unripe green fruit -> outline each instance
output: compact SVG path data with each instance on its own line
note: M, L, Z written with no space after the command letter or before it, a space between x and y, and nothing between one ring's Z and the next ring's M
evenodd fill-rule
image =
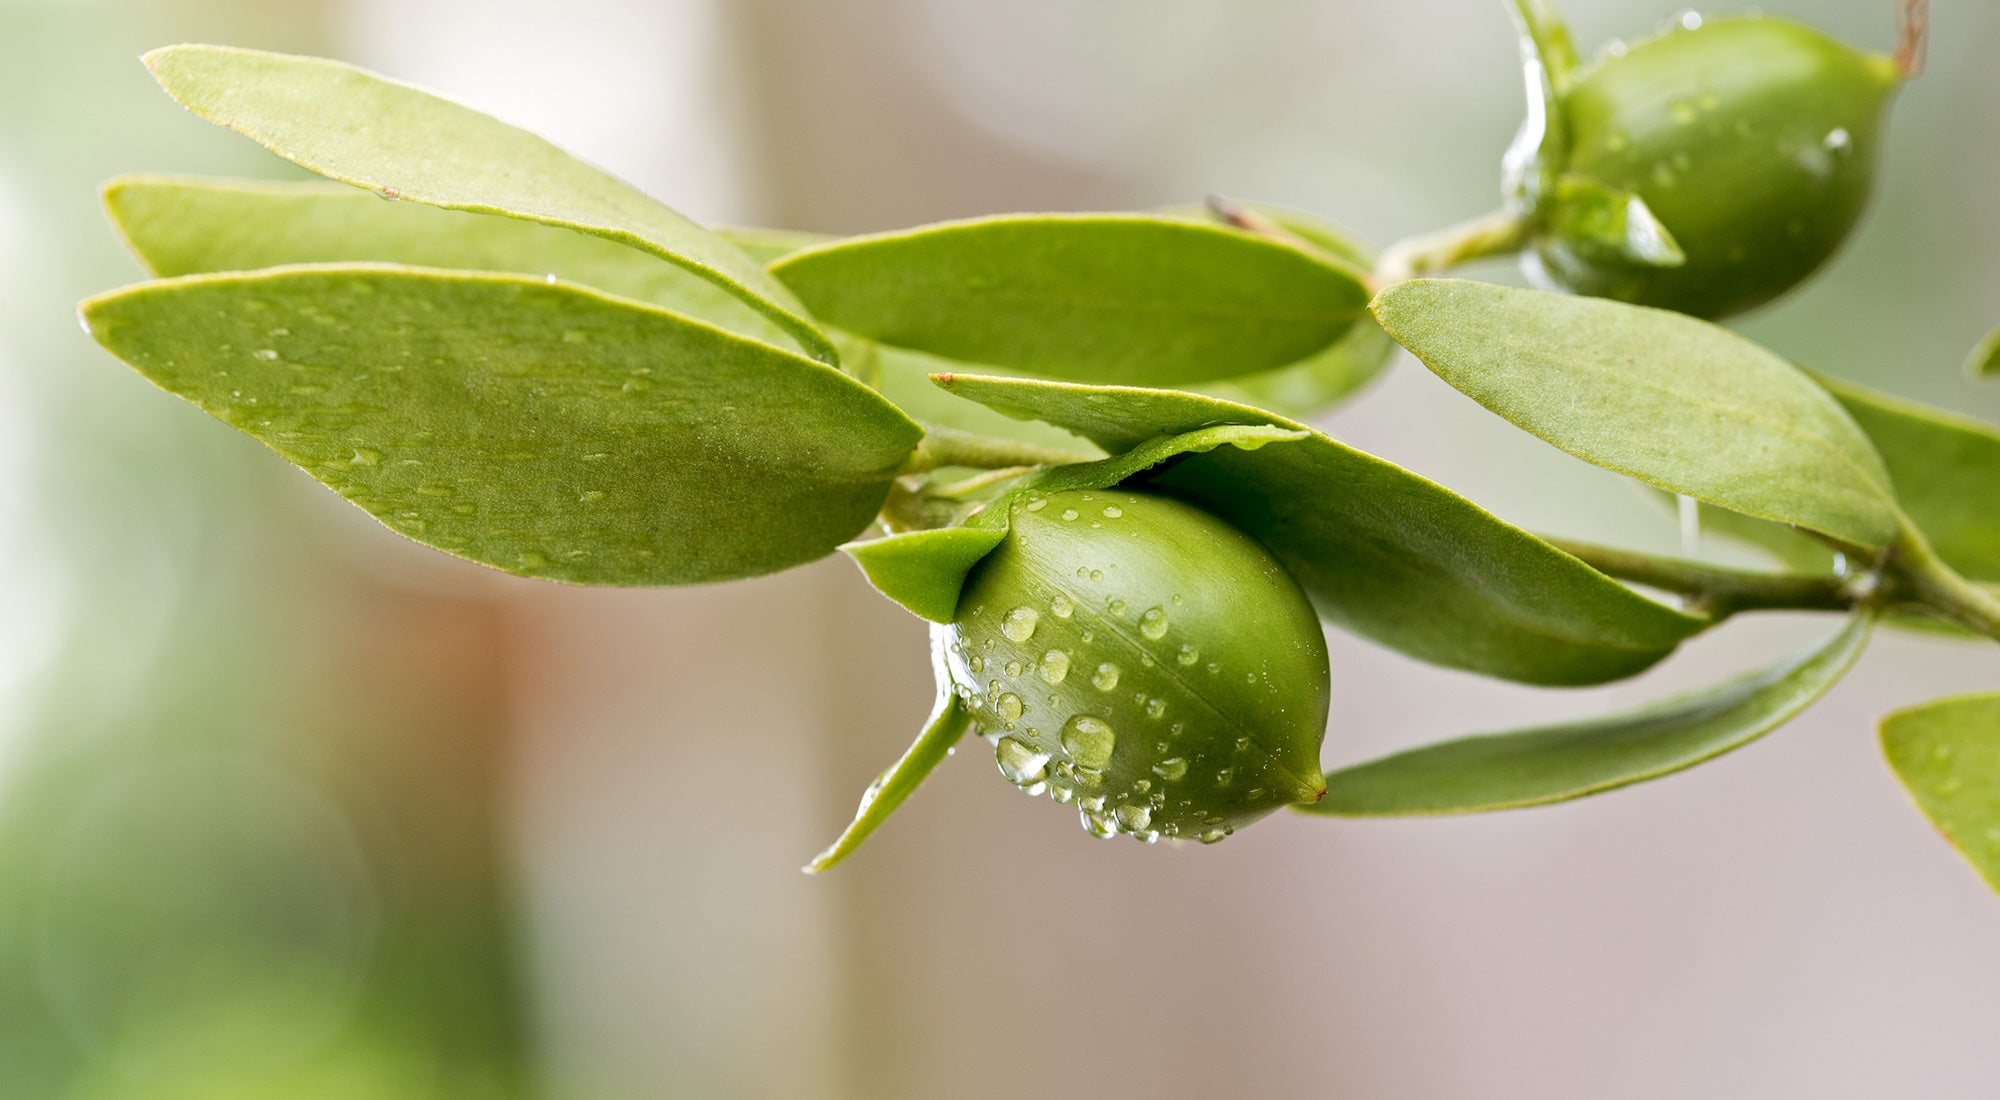
M1321 625L1297 582L1254 540L1204 511L1172 499L1122 490L1027 495L1012 502L1010 534L969 576L947 635L946 661L952 687L995 748L1001 772L1024 790L1078 805L1085 827L1099 837L1126 833L1149 843L1163 836L1214 841L1286 804L1316 801L1326 790L1318 758L1329 707L1329 668Z
M1565 289L1715 318L1751 309L1791 289L1828 259L1853 229L1871 193L1881 121L1900 76L1891 59L1855 50L1805 25L1767 16L1733 16L1678 27L1599 60L1578 72L1561 99L1568 155L1561 169L1640 196L1687 258L1677 267L1648 266L1566 248L1562 240L1543 236L1536 248L1546 273Z

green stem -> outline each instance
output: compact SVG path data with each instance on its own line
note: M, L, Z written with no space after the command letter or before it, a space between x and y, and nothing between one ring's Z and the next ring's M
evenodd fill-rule
M1385 250L1375 276L1384 284L1445 270L1477 259L1519 252L1528 243L1529 221L1517 212L1502 210L1432 233L1406 239Z
M1868 585L1857 586L1839 577L1765 573L1722 567L1634 551L1552 539L1552 544L1600 571L1617 578L1682 595L1687 599L1687 611L1718 621L1739 612L1761 610L1810 610L1845 611L1869 599Z
M1026 466L1061 465L1095 461L1101 456L1041 446L1003 438L986 436L927 425L925 436L897 473L902 474L922 473L943 467L967 467L985 469L997 469Z
M1905 592L1916 601L1975 631L2000 641L2000 597L1963 577L1948 566L1915 528L1907 523L1890 559L1890 570Z
M1513 0L1512 8L1518 28L1544 67L1552 86L1560 93L1567 85L1570 75L1579 63L1579 57L1567 25L1548 0Z

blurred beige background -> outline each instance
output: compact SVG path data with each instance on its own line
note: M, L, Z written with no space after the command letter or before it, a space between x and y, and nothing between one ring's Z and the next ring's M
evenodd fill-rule
M139 168L285 176L285 166L172 106L134 60L147 47L191 38L330 54L423 84L541 132L703 220L849 232L1001 210L1153 207L1220 192L1323 212L1381 243L1488 210L1520 106L1511 29L1499 1L627 0L0 0L0 667L0 1096L1015 1097L1062 1091L1163 1097L1993 1097L2000 1088L2000 905L1929 831L1877 759L1872 722L1891 707L2000 681L1992 649L1887 633L1827 701L1766 741L1700 770L1577 804L1480 818L1359 824L1281 817L1214 849L1096 843L1050 803L1023 801L971 744L847 867L816 881L796 869L842 825L862 787L908 741L930 702L922 628L836 559L779 577L689 591L585 591L511 580L401 542L246 439L148 387L76 332L75 298L138 277L94 208L103 177ZM1964 382L1957 363L2000 315L1999 8L1939 0L1929 72L1897 104L1880 194L1862 234L1823 277L1743 329L1824 371L1998 419L2000 388ZM1539 531L1666 549L1672 520L1624 484L1514 432L1407 361L1324 426ZM1430 669L1336 633L1329 766L1448 735L1589 712L1704 683L1830 630L1827 620L1785 615L1731 625L1637 682L1584 691L1542 692ZM1892 0L1765 3L1878 49L1893 40ZM1673 13L1640 0L1565 0L1581 43L1642 34Z

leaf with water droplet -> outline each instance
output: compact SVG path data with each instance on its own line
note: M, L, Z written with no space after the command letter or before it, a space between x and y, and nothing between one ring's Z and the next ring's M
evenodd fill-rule
M577 583L626 585L698 583L773 572L823 556L870 523L922 432L893 406L833 368L660 309L537 278L370 265L314 265L245 273L188 276L126 288L83 303L92 336L153 381L248 433L404 535L502 570ZM268 361L222 348L255 348L273 327L288 328L283 359ZM436 483L454 486L455 498L420 491ZM292 392L304 380L325 388L311 397ZM589 334L585 344L564 339L569 331Z
M1890 714L1881 724L1881 744L1889 763L1922 812L1992 888L2000 892L2000 693L1983 693L1941 699Z
M834 842L804 867L805 872L815 874L827 871L847 858L914 793L923 780L950 755L951 750L972 726L972 718L951 688L951 681L945 669L945 634L942 628L932 628L932 657L938 692L936 703L924 729L902 756L869 787L858 808L854 820Z
M598 235L677 264L743 300L786 330L823 363L838 361L833 345L806 315L793 294L734 245L627 184L557 148L543 139L480 112L350 65L323 59L207 45L182 45L153 50L143 60L166 92L198 115L249 137L309 171L386 196L450 209L499 214Z
M967 572L1005 537L1005 530L959 527L908 533L845 545L840 548L853 558L878 590L920 617L936 623L951 622Z
M888 344L1049 377L1150 385L1185 385L1285 366L1329 347L1365 312L1366 290L1356 271L1247 233L1170 217L1116 214L1016 215L953 222L839 241L786 256L771 267L826 322Z
M1537 208L1543 224L1541 242L1545 257L1556 253L1570 259L1559 261L1583 264L1620 263L1646 267L1675 267L1686 263L1686 255L1638 195L1577 174L1565 174L1556 181L1551 193L1543 197Z
M1670 774L1739 748L1791 719L1823 695L1850 667L1867 642L1874 615L1862 612L1826 642L1798 656L1722 684L1631 711L1576 722L1447 741L1327 773L1328 795L1303 812L1342 816L1390 816L1459 814L1528 807L1578 798Z
M1578 684L1621 678L1649 667L1707 624L1646 599L1541 540L1492 516L1447 489L1281 417L1204 396L1168 391L959 375L935 380L961 396L1043 417L1110 450L1138 454L1152 438L1212 424L1262 425L1291 433L1284 442L1251 451L1229 446L1187 455L1154 472L1149 462L1123 475L1194 502L1266 544L1307 591L1322 615L1358 633L1427 661L1533 683ZM1089 465L1051 470L1048 479L1087 478Z
M546 275L659 306L789 350L807 351L787 328L727 290L685 268L604 237L537 222L412 203L386 203L355 187L321 181L269 182L147 174L121 177L106 184L102 195L111 218L142 263L157 277L237 271L304 263L379 262L429 267Z
M1386 328L1439 377L1515 424L1579 458L1667 490L1755 516L1811 529L1858 547L1881 548L1895 540L1902 528L1888 474L1867 437L1835 400L1797 368L1764 348L1713 324L1664 310L1459 280L1411 280L1381 291L1373 307Z

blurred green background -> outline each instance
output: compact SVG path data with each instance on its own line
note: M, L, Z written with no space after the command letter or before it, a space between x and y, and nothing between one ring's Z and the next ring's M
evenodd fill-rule
M1489 210L1520 104L1511 31L1499 0L1207 0L669 0L0 0L0 785L0 1098L1002 1097L1080 1090L1127 1095L1991 1097L2000 1087L2000 906L1931 834L1874 757L1873 719L1890 707L1995 682L1989 648L1892 635L1806 720L1714 767L1592 801L1482 819L1360 824L1281 818L1215 849L1161 851L1092 842L1062 812L1023 801L969 749L849 866L821 881L797 874L919 722L929 702L923 631L838 560L759 581L663 593L566 590L505 578L401 542L254 444L146 385L77 332L74 301L139 276L98 213L96 185L133 169L286 177L290 168L169 103L135 59L147 47L191 39L333 55L420 83L537 130L704 220L850 232L1000 210L1146 208L1222 193L1319 211L1382 243ZM1960 357L2000 316L1999 8L1938 2L1929 72L1896 105L1881 191L1859 238L1807 289L1741 327L1816 368L1997 419L2000 389L1963 380ZM1630 487L1516 433L1406 362L1325 426L1538 530L1671 549L1673 520ZM1828 629L1807 615L1736 624L1635 683L1551 694L1430 669L1336 634L1329 766L1451 734L1581 713L1703 682ZM1879 49L1893 41L1892 0L1765 4ZM1673 13L1638 0L1567 0L1580 42L1643 34Z

